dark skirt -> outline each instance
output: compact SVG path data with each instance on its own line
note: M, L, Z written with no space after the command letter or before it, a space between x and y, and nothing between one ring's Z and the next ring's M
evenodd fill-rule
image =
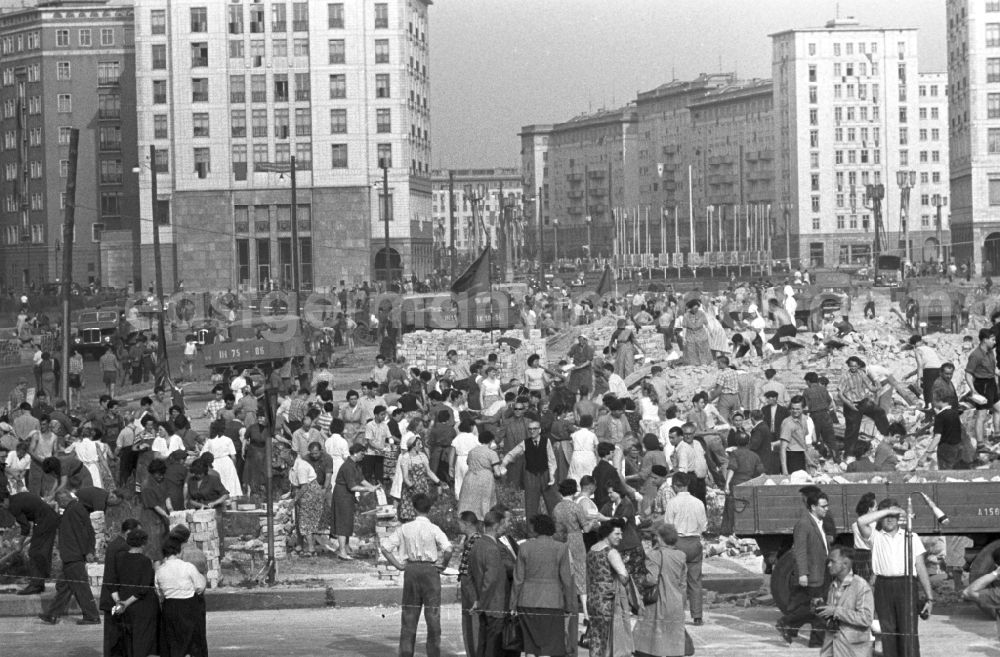
M127 608L124 614L106 622L120 622L123 639L126 645L125 654L129 657L144 657L161 654L158 646L159 618L159 604L154 594L149 594Z
M161 638L161 657L184 657L188 655L200 655L203 639L200 635L200 629L204 627L203 615L204 608L195 597L183 599L167 599L163 601L161 615L162 619Z
M339 485L334 487L333 494L333 528L332 535L348 537L353 535L354 523L355 499L354 494L343 486Z
M563 656L566 652L566 624L564 620L564 614L563 609L527 607L518 606L518 619L523 635L523 652L533 655L550 656Z

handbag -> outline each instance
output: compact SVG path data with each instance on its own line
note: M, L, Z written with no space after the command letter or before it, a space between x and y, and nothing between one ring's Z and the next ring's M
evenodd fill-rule
M501 639L503 649L509 651L519 652L523 651L523 636L521 626L516 616L512 613L505 616Z

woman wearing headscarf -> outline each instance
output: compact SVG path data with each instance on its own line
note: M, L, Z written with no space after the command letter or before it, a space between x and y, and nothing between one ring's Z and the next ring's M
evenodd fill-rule
M297 455L294 463L289 471L289 479L294 495L298 530L303 548L302 556L315 556L318 551L316 546L326 547L322 537L326 529L324 521L326 517L325 493L319 482L315 468L301 455Z
M635 358L640 349L633 330L627 326L627 319L618 319L617 328L612 335L609 346L614 351L615 357L614 363L615 373L624 378L631 374L635 368Z
M711 364L713 360L710 345L710 336L708 328L708 317L702 309L701 301L697 299L692 299L685 304L687 310L682 317L681 323L684 330L684 356L686 364L699 366Z
M364 456L366 446L359 444L352 444L349 449L349 457L337 472L332 496L334 533L338 540L339 546L338 558L345 561L353 559L348 552L348 539L354 533L355 493L372 492L376 491L376 486L364 480L361 472L360 463Z
M635 657L683 657L686 653L686 631L684 627L684 608L687 566L685 554L675 547L678 536L674 525L662 524L656 528L658 545L646 555L646 585L657 587L657 601L644 607L641 617L634 630Z

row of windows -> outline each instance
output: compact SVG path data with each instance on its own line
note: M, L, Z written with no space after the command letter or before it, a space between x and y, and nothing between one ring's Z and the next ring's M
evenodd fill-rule
M868 75L869 69L869 64L866 62L853 63L855 62L835 62L833 65L833 76L836 77L864 77ZM817 65L812 64L808 66L808 78L809 82L817 82L818 69ZM878 62L870 62L870 71L871 77L877 77L879 74L879 69Z
M346 64L346 41L342 39L328 39L327 58L329 64ZM250 39L249 53L254 67L262 66L267 53L264 39ZM374 39L374 64L390 64L390 47L388 39ZM244 59L247 53L245 40L241 39L229 40L229 59ZM288 40L284 38L273 38L270 57L288 57ZM165 45L153 45L153 68L166 68L166 60ZM296 37L293 41L293 56L309 56L309 39ZM207 44L195 41L192 45L192 66L203 66L208 64L195 64L195 61L200 61L201 50L205 50L203 57L207 61Z
M248 18L241 3L229 5L228 16L228 33L233 34L242 34L248 23L249 33L264 33L267 25L264 8L256 3L249 8ZM309 31L309 2L292 2L291 31ZM288 32L288 8L286 4L274 2L271 7L270 32ZM190 33L205 33L209 32L208 12L207 7L191 7L190 12ZM343 29L345 25L344 3L328 3L328 29ZM374 3L374 28L385 29L389 27L389 18L388 3ZM151 10L150 20L151 34L166 34L166 10Z
M31 224L29 234L25 235L26 239L21 239L21 226L5 226L3 235L4 243L8 245L18 244L23 241L29 241L36 244L44 243L44 225L40 224Z
M115 45L115 32L114 28L100 28L100 46L106 47ZM78 35L77 45L81 47L88 47L92 46L92 30L88 28L78 29L77 35ZM70 29L56 29L56 47L70 47Z
M103 86L118 85L121 74L121 66L119 61L98 62L98 84ZM57 61L56 66L56 79L62 81L68 81L72 79L72 63L68 61ZM26 66L26 76L27 82L40 82L40 64ZM16 73L13 67L3 69L2 78L3 86L13 86L16 81Z
M40 34L37 30L26 34L21 34L6 36L0 42L0 53L5 55L23 51L25 50L25 41L27 44L27 50L39 49L41 47L40 40ZM87 31L89 38L89 29Z

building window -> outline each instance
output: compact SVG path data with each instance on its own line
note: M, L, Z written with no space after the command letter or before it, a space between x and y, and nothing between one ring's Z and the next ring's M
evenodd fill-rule
M65 29L56 30L56 45L59 47L69 47L69 30Z
M243 7L237 4L234 4L229 6L229 21L228 30L230 34L242 34L244 30L243 17Z
M229 41L229 57L232 59L242 59L245 55L244 43L243 39L235 39Z
M343 134L348 132L347 123L347 109L330 109L331 134Z
M275 161L280 164L288 164L290 161L290 144L286 143L280 143L275 145Z
M168 123L166 114L156 114L154 117L154 139L168 139Z
M375 11L375 18L374 27L377 29L387 29L389 26L389 11L388 3L375 3L374 7Z
M266 75L251 75L251 101L255 103L263 102L267 102L267 90Z
M209 114L206 112L193 113L192 119L193 131L193 137L210 137L209 124Z
M71 94L58 94L57 99L57 111L61 113L67 113L72 112L72 98Z
M387 133L391 132L391 110L386 108L378 108L376 111L376 133Z
M295 134L300 137L307 136L311 136L311 113L309 108L295 108Z
M899 145L906 145L908 142L908 128L899 128Z
M809 43L808 46L808 52L809 56L815 56L816 54L816 44L814 43Z
M819 231L821 228L821 222L819 217L813 217L812 220L812 229L815 231Z
M1000 206L1000 178L990 178L988 181L989 205L992 206Z
M114 36L114 28L101 28L100 36L101 40L101 46L113 46L115 41Z
M157 173L169 173L169 148L156 148L154 154L154 168Z
M810 130L810 148L819 148L819 130Z
M330 99L341 99L346 98L346 75L342 74L329 75L330 95Z
M378 64L384 63L386 64L390 62L389 47L389 39L375 39L375 63Z
M253 161L255 165L255 170L261 171L260 165L264 165L269 163L269 150L267 144L254 143L253 148Z
M808 82L817 82L817 66L811 63L808 67Z
M119 159L115 160L101 160L100 165L101 167L100 180L102 184L121 184L123 177L123 169L122 160Z
M119 217L121 213L121 200L122 194L119 192L101 192L101 213L102 217Z
M305 57L309 56L309 42L308 38L295 38L293 41L293 56L300 57Z
M820 160L818 152L810 152L810 167L813 169L818 169L820 165Z
M101 151L121 151L121 126L99 126L99 146Z
M819 174L811 174L811 191L820 191L820 178Z
M72 128L65 126L60 126L58 133L58 145L69 145L71 136Z
M203 7L192 7L190 10L190 25L192 33L202 33L208 31L207 16L207 8Z
M809 109L809 124L813 126L818 125L818 109Z
M59 172L60 178L67 178L68 176L69 160L63 159L59 161Z
M274 98L275 102L287 103L289 99L288 79L287 74L274 74Z
M206 178L211 169L210 158L210 149L205 147L200 147L198 148L194 148L194 172L202 179Z
M195 42L191 44L191 67L206 67L209 65L208 50L208 42Z
M279 108L274 111L275 138L280 139L288 139L290 135L289 116L289 112L287 108Z
M264 34L264 10L263 6L257 5L252 5L250 8L250 33L255 34Z
M294 2L292 6L293 12L293 31L298 32L305 32L309 30L309 19L308 2Z
M328 3L328 29L343 29L345 25L344 20L344 3Z
M900 166L908 166L908 151L904 150L899 151L899 160ZM877 149L876 154L880 152Z
M117 86L120 80L121 70L120 62L116 61L104 61L98 63L98 84L102 86Z
M309 73L295 73L295 97L297 101L309 101L311 98L311 78Z
M267 109L254 109L252 112L252 131L253 137L267 137L268 133L268 126Z
M331 147L331 168L348 168L348 148L347 144L333 144Z
M230 102L240 104L245 103L245 77L242 75L232 75L230 78Z
M390 98L390 74L376 74L376 98Z
M262 67L265 54L265 44L263 40L253 39L250 43L250 47L251 63L252 67L257 68Z
M986 12L993 13L1000 12L1000 0L986 0Z
M986 47L1000 47L1000 23L989 23L985 25L986 39Z
M310 143L299 143L295 145L296 169L303 170L311 170L312 166L312 148ZM303 218L300 213L300 223Z
M272 32L279 33L283 33L287 31L287 7L283 4L276 3L272 5Z
M234 179L238 181L243 181L247 179L247 146L244 144L236 144L232 146L231 157L234 175Z
M811 199L811 206L813 212L820 212L820 197L814 195Z
M392 168L392 145L388 143L381 143L377 145L377 163L380 168Z
M208 102L208 78L192 78L192 102Z
M331 39L328 41L329 53L329 64L344 64L346 61L346 54L345 39Z
M986 79L987 83L1000 83L1000 58L987 58L986 63Z
M71 63L67 61L57 62L57 80L71 80Z
M151 66L153 70L165 70L167 66L166 44L154 44L151 46L152 60Z
M167 84L165 80L153 80L153 104L167 104Z
M283 37L275 37L272 42L272 56L276 58L284 58L288 56L288 43L287 38Z
M166 14L165 10L151 10L150 14L151 34L156 35L161 35L166 33Z

